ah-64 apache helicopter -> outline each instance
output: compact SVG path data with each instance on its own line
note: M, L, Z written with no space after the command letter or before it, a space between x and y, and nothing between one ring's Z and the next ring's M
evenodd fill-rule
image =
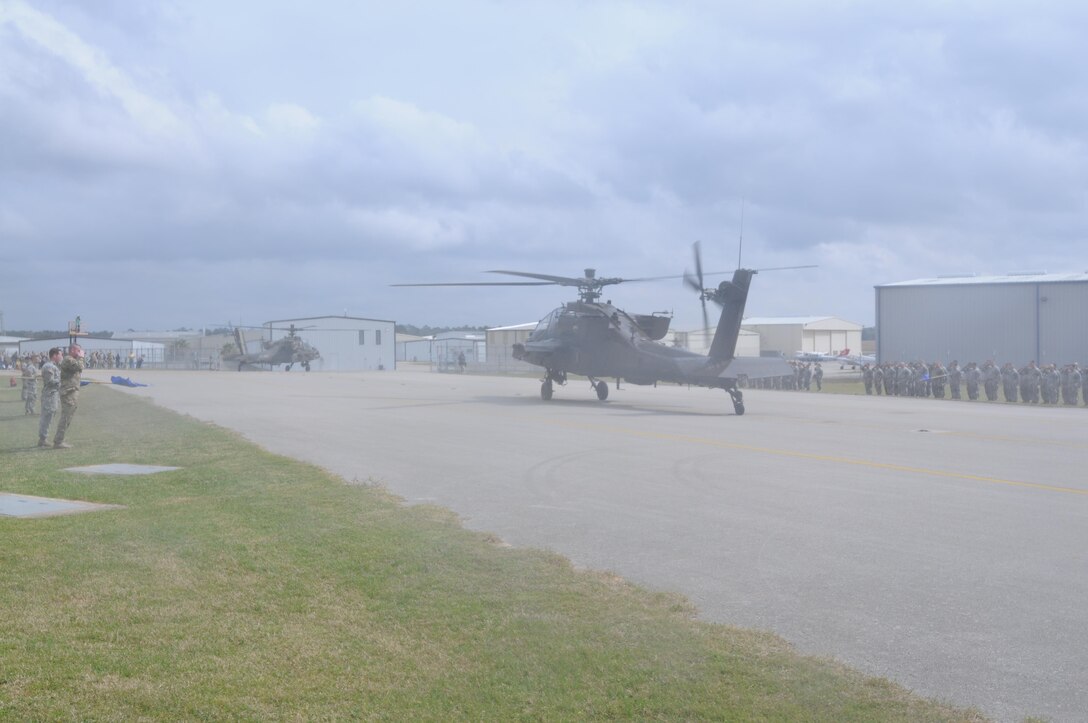
M555 309L541 320L524 344L514 344L512 356L545 369L540 391L542 400L551 400L555 385L566 385L569 373L587 377L599 400L606 400L610 391L603 378L610 377L638 385L653 385L660 381L724 389L730 395L737 416L745 413L742 391L738 387L738 379L790 375L793 368L782 358L738 358L734 356L751 279L759 270L737 269L730 280L721 282L716 288L704 288L704 277L728 272L703 273L699 245L695 243L695 274L627 279L597 277L594 269L586 269L581 278L516 271L497 270L488 272L529 278L535 281L393 284L397 286L513 286L556 285L577 287L580 298ZM707 356L660 343L668 331L672 316L659 314L632 314L600 300L603 287L616 284L681 278L700 295L705 329L709 327L706 306L708 299L723 307Z
M269 368L280 365L285 365L288 372L294 364L300 363L307 372L311 369L310 362L321 357L318 350L299 337L295 325L291 324L286 330L289 334L274 341L262 340L260 350L252 353L247 352L246 340L241 327L233 327L234 334L239 353L224 356L224 361L238 363L238 371L242 371L245 366L255 366L267 364ZM253 327L268 330L271 327Z

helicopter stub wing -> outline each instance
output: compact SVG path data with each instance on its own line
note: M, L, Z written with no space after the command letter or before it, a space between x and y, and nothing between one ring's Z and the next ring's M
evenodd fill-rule
M791 376L795 371L785 358L777 357L734 357L717 376L725 378L736 378L743 375L750 379L783 376Z

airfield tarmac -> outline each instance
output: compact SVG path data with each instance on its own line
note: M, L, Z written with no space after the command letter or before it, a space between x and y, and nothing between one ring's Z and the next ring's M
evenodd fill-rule
M602 404L583 380L573 381L544 404L535 379L412 372L336 373L144 372L137 379L153 386L122 391L239 432L269 450L317 464L350 481L380 483L410 503L432 503L452 509L473 529L490 531L512 545L552 549L584 567L612 571L647 587L684 593L707 620L776 632L803 652L833 657L859 670L891 679L922 694L976 707L1002 721L1038 714L1060 722L1088 719L1088 409L765 391L746 391L747 415L735 417L726 393L702 389L624 386Z

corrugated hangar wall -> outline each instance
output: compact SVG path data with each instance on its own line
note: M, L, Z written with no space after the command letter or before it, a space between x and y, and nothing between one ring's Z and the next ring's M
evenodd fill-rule
M1034 359L1041 364L1088 363L1088 338L1084 321L1088 313L1088 281L1069 282L944 284L940 285L892 285L875 287L879 361L936 361L982 362L989 359L999 363L1010 362L1020 366Z

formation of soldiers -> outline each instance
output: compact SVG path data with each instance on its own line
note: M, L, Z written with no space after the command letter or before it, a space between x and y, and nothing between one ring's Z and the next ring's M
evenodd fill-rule
M821 365L818 361L815 364L797 361L788 361L794 371L792 375L781 376L753 379L740 379L739 382L742 387L758 389L793 390L808 391L822 391L824 373Z
M1082 372L1077 362L1059 368L1054 363L1040 367L1033 361L1018 369L1010 361L999 367L991 359L981 364L970 362L961 368L957 360L945 367L940 361L929 364L920 361L862 365L862 376L866 394L873 395L930 397L942 399L947 395L952 399L962 399L965 391L968 400L978 400L983 394L987 401L999 401L999 390L1007 402L1077 405L1082 397L1088 406L1088 373Z
M142 367L143 363L143 355L138 356L131 351L127 356L120 352L114 352L97 350L90 353L87 357L87 368L103 368L110 369L135 368Z
M1082 402L1088 407L1088 369L1082 370L1077 362L1060 367L1054 364L1039 366L1034 360L1018 369L1012 362L999 366L990 360L981 364L970 362L961 367L956 360L946 367L940 362L927 363L916 361L862 365L861 371L866 395L901 396L997 401L1074 406ZM819 364L790 361L794 374L761 379L741 380L741 386L758 389L817 391L821 389L823 373Z

